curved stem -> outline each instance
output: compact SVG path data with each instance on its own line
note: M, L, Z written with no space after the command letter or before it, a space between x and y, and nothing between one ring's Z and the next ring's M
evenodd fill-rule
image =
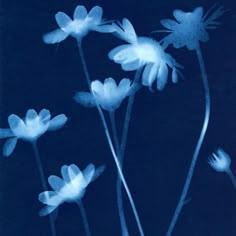
M35 156L38 169L39 173L42 186L44 191L47 191L47 187L45 175L43 169L41 160L37 146L37 142L33 140L32 145ZM49 216L50 225L52 236L56 236L55 221L54 223L53 217L50 213Z
M85 209L83 204L82 201L78 201L77 204L79 206L83 222L85 230L85 232L86 236L91 236L90 226L89 228L89 226L87 217Z
M172 219L167 232L166 236L170 236L175 226L181 212L188 192L193 175L199 154L207 129L209 121L210 113L210 95L208 81L204 63L201 51L199 44L197 48L196 47L196 52L199 63L202 76L202 80L204 89L205 97L205 111L204 120L199 138L196 146L194 152L190 166L188 172L184 186L178 203Z
M97 107L104 129L107 139L112 155L114 160L120 177L124 187L132 208L135 218L139 231L140 235L143 236L144 236L144 233L141 224L136 208L131 194L127 184L124 176L122 170L120 163L114 149L111 139L107 124L103 113L99 105L97 105Z
M231 170L230 168L227 172L226 172L229 177L230 178L233 185L236 190L236 179L234 175Z
M111 124L112 131L114 143L115 145L115 150L117 154L118 157L120 158L118 153L120 152L120 147L119 142L117 129L115 117L115 111L110 111L109 114L109 116Z
M135 205L129 189L123 174L120 164L114 149L111 139L107 124L103 113L99 105L97 105L97 108L102 122L109 146L113 157L118 170L119 175L126 191L127 195L131 205L139 231L141 236L144 236L143 230L141 224ZM86 62L84 55L81 41L78 41L78 44L80 56L83 68L85 74L86 80L88 84L90 92L91 92L91 86L90 84L91 82Z

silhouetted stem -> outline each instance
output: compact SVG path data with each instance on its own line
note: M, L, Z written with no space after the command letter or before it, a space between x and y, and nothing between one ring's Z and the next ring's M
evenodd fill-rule
M114 142L115 146L115 150L117 154L118 158L119 157L118 153L120 152L120 146L119 142L117 129L115 117L115 111L110 111L109 114L111 124L113 137Z
M41 160L37 146L37 142L33 140L32 145L35 156L38 169L39 173L42 186L44 191L47 191L47 187L45 175L43 169ZM56 236L55 221L54 223L53 217L50 213L49 216L50 225L52 236Z
M123 168L124 154L127 141L129 127L132 111L135 95L137 93L132 93L129 97L125 116L121 142L120 148L118 149L117 154L120 162L121 168ZM119 214L122 232L122 236L127 236L129 235L125 218L123 207L123 203L122 190L121 186L122 186L120 178L118 174L116 186L117 194L117 201ZM133 83L135 85L138 81L140 77L142 71L142 67L136 71Z
M86 236L91 236L90 226L89 228L89 226L87 217L85 209L83 204L82 201L78 201L77 204L79 206L83 222L85 230L85 232Z
M140 221L134 202L127 184L122 171L120 164L115 151L113 145L108 128L104 115L99 105L97 103L97 108L101 119L110 149L119 173L120 177L125 189L132 208L139 231L141 236L144 236L143 230L141 225ZM78 44L80 56L84 72L89 88L89 89L92 94L90 82L91 84L91 82L85 58L83 52L81 41L79 41Z
M97 105L97 107L99 114L101 118L104 129L107 139L110 149L116 165L117 167L118 172L124 187L131 205L135 218L139 231L141 236L144 236L143 230L141 224L136 208L130 191L127 184L121 168L120 163L115 152L110 135L106 121L103 113L99 105Z
M227 174L231 180L234 187L236 190L236 179L234 175L231 170L232 169L230 169L226 172Z
M208 126L210 114L210 95L208 81L204 63L201 51L199 44L197 48L196 47L196 52L199 63L202 76L202 80L204 89L205 97L205 112L203 125L201 131L192 159L186 179L181 195L172 219L167 232L166 236L171 236L173 230L175 226L181 212L188 192L193 175L198 157L205 135Z

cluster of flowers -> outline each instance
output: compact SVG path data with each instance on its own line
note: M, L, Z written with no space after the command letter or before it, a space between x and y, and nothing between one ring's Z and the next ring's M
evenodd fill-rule
M173 10L175 20L165 19L160 22L167 29L158 31L169 33L159 42L149 37L138 36L131 22L126 18L121 21L106 21L102 18L103 12L101 7L95 6L88 13L84 6L78 5L74 11L73 19L63 12L59 12L54 16L59 28L43 36L43 41L48 44L60 43L70 36L74 37L78 44L82 64L86 80L88 84L88 92L78 92L74 97L77 102L87 107L96 107L102 120L105 132L118 172L118 189L121 189L121 183L123 184L133 211L140 235L144 235L142 227L137 211L122 170L124 152L134 96L142 86L146 86L152 91L155 82L157 90L162 91L165 87L170 76L172 83L177 83L182 74L183 67L165 50L171 45L175 48L185 47L190 50L196 51L200 67L205 94L205 114L202 128L180 199L166 235L171 235L183 207L201 146L208 126L210 111L210 99L207 76L200 46L200 42L205 42L209 40L208 29L214 29L220 24L217 20L225 11L223 7L213 7L204 15L202 7L198 7L191 12L185 12L181 10ZM91 163L82 171L74 164L61 166L62 179L56 176L49 176L48 181L54 191L47 191L41 163L39 169L44 192L39 194L39 201L46 205L40 212L41 216L48 215L64 202L75 202L80 204L87 235L90 235L84 210L81 204L81 200L88 185L98 177L104 171L104 165L96 169ZM108 55L109 59L119 64L124 71L137 71L133 81L128 78L122 78L118 84L112 77L105 79L103 83L99 80L91 81L83 53L82 40L91 31L103 33L110 33L125 42L111 50ZM9 157L15 148L18 138L32 143L39 163L39 157L36 146L37 139L47 131L59 130L67 121L67 117L63 114L57 116L52 119L49 111L43 108L38 115L34 109L28 110L24 119L20 119L17 115L11 114L8 119L10 129L0 129L0 138L9 138L3 148L3 154ZM103 111L109 112L113 124L112 116L126 98L129 98L122 139L118 139L115 124L112 128L114 134L112 139ZM225 171L230 177L236 187L233 174L230 169L230 158L222 149L218 149L209 160L209 164L217 171ZM122 195L117 195L120 204L118 208L121 222L122 235L129 235L123 211ZM52 234L55 235L53 222L51 219Z

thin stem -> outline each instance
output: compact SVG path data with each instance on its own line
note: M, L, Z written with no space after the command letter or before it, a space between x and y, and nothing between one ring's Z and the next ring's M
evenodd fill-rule
M117 195L117 201L118 211L121 227L122 236L129 236L128 228L126 222L123 205L122 192L122 187L121 189L122 183L120 177L120 176L118 173L116 185ZM118 138L118 134L117 129L115 117L115 111L111 111L113 112L109 112L110 119L112 128L113 140L114 140L116 152L120 162L121 168L122 168L121 158L120 153L120 146Z
M111 126L113 137L114 142L115 146L115 149L118 156L120 158L118 154L120 151L120 146L118 138L118 133L116 124L115 115L115 111L110 111L109 113L110 123L111 121Z
M78 201L77 204L79 206L83 222L85 230L85 232L86 236L91 236L91 233L87 217L86 212L86 211L82 202L83 201Z
M133 211L138 228L141 236L144 236L144 233L141 224L136 208L131 194L127 184L124 176L118 159L113 146L108 128L104 115L99 105L97 105L97 107L104 129L107 139L110 149L119 173L121 180L123 184L129 200Z
M81 59L82 66L85 76L85 78L87 82L89 89L90 91L91 89L90 90L91 83L90 76L88 70L86 62L84 55L82 44L82 43L81 39L80 41L78 41L79 54Z
M129 96L126 112L125 116L123 129L122 134L121 144L120 147L117 152L121 167L122 168L123 168L124 154L127 141L129 127L132 111L135 96L135 92ZM121 179L120 178L118 174L116 186L117 196L117 200L118 208L120 219L121 227L123 236L127 236L129 235L125 218L123 207L122 187ZM133 83L135 85L138 81L140 77L142 70L142 68L136 71Z
M37 143L38 142L34 141L33 140L32 145L36 160L36 162L38 169L39 173L42 186L44 191L47 191L47 187L45 175L43 169L41 160L38 149L37 144ZM55 223L53 219L53 215L49 214L49 219L50 225L52 236L56 236L56 234Z
M112 154L119 173L120 177L125 189L132 208L138 227L139 231L141 236L144 236L143 230L142 228L138 214L133 200L127 184L125 179L118 159L113 146L108 128L104 115L99 105L97 105L97 108L102 121L102 123L104 127L104 129L108 142ZM84 55L81 41L78 41L79 52L82 64L82 65L88 86L91 93L91 86L90 84L91 82L86 62Z
M202 76L202 80L204 89L205 97L205 111L204 120L199 138L196 146L194 152L190 166L188 172L184 186L178 203L172 219L167 232L166 236L170 236L175 226L181 212L188 192L193 175L198 157L207 129L209 121L210 113L210 95L208 81L204 63L201 51L199 44L197 48L196 47L196 52L199 63Z
M236 179L231 169L230 169L226 172L227 174L230 178L235 189L236 189Z

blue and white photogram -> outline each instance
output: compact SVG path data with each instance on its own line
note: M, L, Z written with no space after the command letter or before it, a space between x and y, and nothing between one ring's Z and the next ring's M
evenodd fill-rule
M131 0L110 1L100 0L1 0L0 5L0 167L0 236L202 236L236 236L236 2L232 0L215 1L211 0L158 0L137 1Z

